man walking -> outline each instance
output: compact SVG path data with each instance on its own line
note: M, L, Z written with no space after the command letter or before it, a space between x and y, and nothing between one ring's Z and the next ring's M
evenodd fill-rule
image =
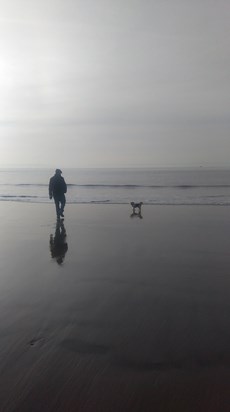
M54 176L50 178L49 185L49 195L50 199L54 198L54 200L56 208L57 218L62 217L64 217L64 209L66 201L65 194L67 191L67 186L63 177L61 176L62 172L60 169L56 169L55 174Z

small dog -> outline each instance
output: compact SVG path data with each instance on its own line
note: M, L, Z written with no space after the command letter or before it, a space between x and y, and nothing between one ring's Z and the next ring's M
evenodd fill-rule
M141 215L141 208L143 204L143 202L138 203L132 202L131 201L131 205L133 209L133 214L139 214ZM136 209L139 209L139 211L140 212L136 213Z

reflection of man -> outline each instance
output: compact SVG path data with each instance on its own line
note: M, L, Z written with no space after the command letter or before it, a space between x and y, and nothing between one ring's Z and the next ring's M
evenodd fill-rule
M64 217L64 209L66 201L65 194L67 191L67 186L63 177L61 176L62 172L60 169L56 169L55 174L50 180L49 183L49 195L50 199L54 198L54 200L56 208L57 217Z
M64 262L65 255L68 249L68 245L66 241L66 232L63 221L59 219L56 224L56 229L54 237L51 233L50 238L50 250L52 258L56 259L57 263L60 265Z

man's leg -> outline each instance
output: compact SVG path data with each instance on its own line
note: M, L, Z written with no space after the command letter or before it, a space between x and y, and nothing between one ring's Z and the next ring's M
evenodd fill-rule
M63 214L64 212L64 208L66 203L66 199L64 193L60 200L61 206L61 208L60 213Z
M54 198L56 209L57 217L61 216L60 215L59 200L59 198L55 197Z

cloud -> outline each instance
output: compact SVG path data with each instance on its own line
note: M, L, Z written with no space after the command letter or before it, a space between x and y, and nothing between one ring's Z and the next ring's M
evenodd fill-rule
M119 166L137 163L143 165L162 163L197 163L200 154L210 163L214 162L217 144L209 145L210 140L218 142L218 155L215 161L226 162L226 153L230 148L227 138L229 134L229 83L230 63L228 49L230 8L227 1L185 1L125 1L59 0L47 2L34 0L17 2L12 0L5 3L1 17L0 34L1 60L0 69L1 109L0 142L5 151L0 160L5 164L13 158L16 164L27 164L38 152L41 165L49 162L53 153L67 164L71 161L75 165L74 153L82 153L76 159L82 165L108 165L112 163ZM41 142L45 144L46 153L42 154ZM63 155L64 140L66 149Z

